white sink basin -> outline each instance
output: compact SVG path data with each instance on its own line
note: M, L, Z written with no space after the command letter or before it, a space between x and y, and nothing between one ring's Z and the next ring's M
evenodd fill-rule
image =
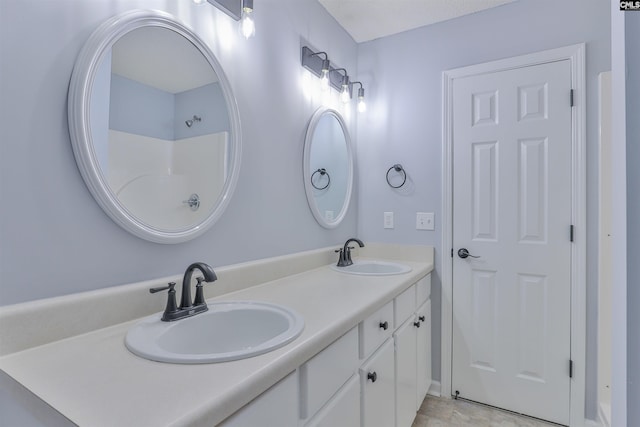
M335 265L330 266L335 270L341 272L350 274L378 276L393 275L406 273L411 271L411 267L404 264L373 260L354 261L352 265L345 267L339 267Z
M133 353L141 357L155 361L184 364L214 363L236 360L251 357L271 351L288 344L300 335L304 327L304 320L300 315L289 309L275 304L251 301L221 301L208 304L209 310L191 317L171 322L160 321L161 313L144 319L129 330L125 339L125 345Z

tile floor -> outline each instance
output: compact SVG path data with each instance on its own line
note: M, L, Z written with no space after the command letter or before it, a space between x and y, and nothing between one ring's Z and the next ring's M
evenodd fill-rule
M463 400L447 399L427 396L420 408L412 427L559 427L558 425L519 415L509 412Z

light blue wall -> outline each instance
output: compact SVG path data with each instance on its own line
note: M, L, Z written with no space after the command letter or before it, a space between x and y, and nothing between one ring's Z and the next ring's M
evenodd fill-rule
M225 131L230 131L229 118L224 97L219 83L212 83L198 88L175 94L175 120L174 127L176 140ZM199 116L203 121L194 123L191 128L185 125L185 120L190 119L195 115Z
M588 249L587 294L587 416L594 419L596 410L597 326L597 179L598 175L597 82L597 74L610 69L610 37L609 4L601 0L521 0L497 8L362 44L358 56L359 77L367 89L368 112L358 121L359 200L358 234L366 241L426 244L436 246L436 271L433 276L434 376L439 379L440 366L441 256L448 255L440 252L441 239L442 133L442 72L446 70L578 43L586 42L587 124L587 245ZM395 163L402 163L411 181L407 191L394 191L385 183L385 171ZM415 226L416 212L436 212L436 231L416 231ZM395 211L395 229L383 229L383 215L385 211Z
M627 373L628 377L627 402L628 406L627 415L627 422L629 426L640 426L640 358L640 179L640 104L640 12L625 12L627 78L626 82L627 122L627 163L626 167L627 173L627 314L628 318L627 327Z
M110 93L111 102L108 115L109 123L109 129L171 141L225 131L230 131L229 117L223 93L219 83L212 83L190 90L174 94L124 77L116 74L111 74ZM202 119L189 127L184 123L188 119L192 119L195 114ZM102 111L90 117L101 118ZM94 87L100 88L101 84ZM99 98L95 95L93 99Z
M300 43L301 37L328 52L333 61L350 70L356 70L357 45L316 0L267 0L255 6L256 36L248 41L238 34L235 22L209 4L195 5L192 1L143 0L0 0L0 200L0 306L178 274L195 259L207 262L213 267L340 244L356 233L356 210L352 208L341 226L330 231L318 226L307 205L302 176L303 143L306 125L319 104L306 99L301 88ZM110 16L135 8L163 10L174 15L191 27L210 47L224 69L236 96L241 121L243 148L239 182L225 214L205 235L184 244L165 245L146 242L124 231L105 214L91 196L80 175L72 151L67 122L67 91L76 56L91 33ZM353 113L347 125L354 129ZM292 167L274 167L283 163Z
M175 112L175 100L173 94L112 73L111 80L109 119L109 128L113 130L165 140L174 140Z

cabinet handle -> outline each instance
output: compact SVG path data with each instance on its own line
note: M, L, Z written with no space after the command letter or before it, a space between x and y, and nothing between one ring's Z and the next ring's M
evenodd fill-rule
M367 375L367 379L372 381L372 383L375 383L377 380L377 374L374 370L374 372L369 372Z
M388 328L388 322L386 321L379 323L379 327L384 330L387 330Z
M419 322L414 322L414 326L418 328L420 327L421 323Z
M419 316L419 320L422 322L426 321L425 320L425 316Z

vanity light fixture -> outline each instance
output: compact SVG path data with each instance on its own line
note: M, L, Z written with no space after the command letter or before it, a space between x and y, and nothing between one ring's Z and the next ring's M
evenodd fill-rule
M214 6L231 17L235 20L240 22L238 27L241 34L247 39L255 35L255 22L253 18L253 0L191 0L197 5L207 2Z
M243 36L247 39L255 35L255 23L253 19L253 0L242 0L242 16L240 22L240 29Z
M329 87L333 87L340 92L340 99L343 104L349 103L352 97L353 85L359 83L358 96L358 111L362 112L366 111L366 105L364 99L364 87L360 81L351 82L347 70L343 68L335 68L331 67L327 52L315 52L306 46L302 46L301 65L315 75L321 79L321 86L324 91ZM319 56L324 56L324 60Z
M358 112L363 113L366 111L366 105L364 97L364 88L361 82L359 81L355 81L351 83L351 87L352 86L359 83L360 87L358 90L358 98L357 104Z

